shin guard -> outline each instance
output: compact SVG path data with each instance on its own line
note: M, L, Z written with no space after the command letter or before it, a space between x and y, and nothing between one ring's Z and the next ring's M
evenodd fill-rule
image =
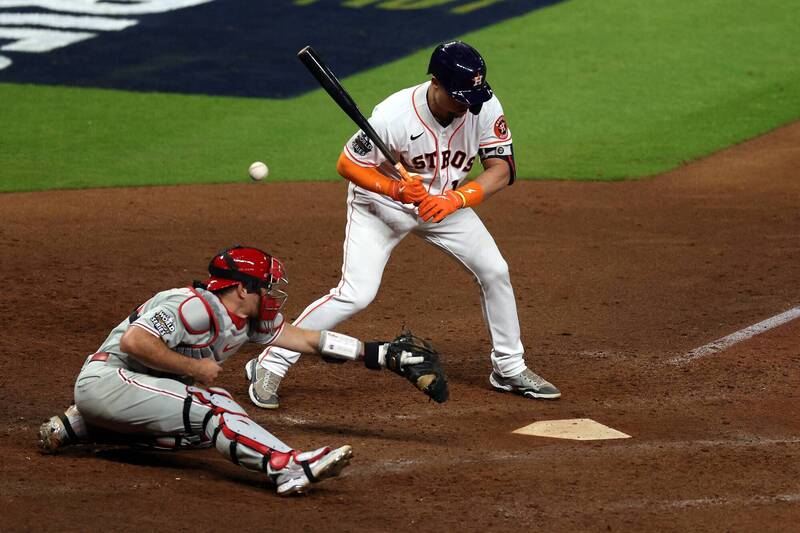
M269 432L250 419L246 412L224 389L189 386L187 390L188 394L184 412L185 424L190 431L198 426L202 428L201 438L208 441L235 464L239 464L251 470L267 472L271 462L273 468L283 466L287 461L292 449ZM204 410L191 408L192 403L206 408L201 421L194 418Z

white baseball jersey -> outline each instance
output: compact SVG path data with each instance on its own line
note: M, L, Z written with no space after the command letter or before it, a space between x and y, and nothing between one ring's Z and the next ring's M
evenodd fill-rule
M484 103L479 114L475 115L468 111L464 116L455 118L449 126L442 126L434 117L427 103L428 82L402 90L392 95L376 106L369 121L380 137L410 173L420 175L430 194L440 194L449 189L457 188L472 169L477 153L485 157L491 153L512 156L512 135L506 123L501 104L496 96ZM359 130L344 147L344 153L355 163L364 167L377 167L385 174L394 176L391 167L381 153L363 131ZM375 193L371 193L385 203L397 203L389 198Z
M267 344L275 340L282 330L285 321L280 313L270 322L245 319L231 315L216 295L203 289L177 288L158 293L136 309L129 318L122 321L109 335L97 351L110 354L123 363L125 367L140 372L158 375L162 374L149 368L121 350L119 344L124 333L131 327L140 327L164 341L168 347L189 357L198 358L212 357L221 364L248 342Z
M309 305L294 322L296 326L317 330L331 329L368 305L378 292L384 269L394 248L408 234L413 232L460 261L477 279L492 341L491 357L494 370L501 376L515 376L526 368L514 295L506 263L494 240L472 208L459 209L438 223L422 221L413 205L404 205L386 196L366 190L351 182L348 189L347 216L343 254L342 278L338 286ZM449 189L457 188L472 170L477 155L484 159L500 156L507 159L514 177L512 138L497 96L484 103L478 116L468 111L445 127L436 121L428 106L427 95L430 81L393 94L375 107L370 122L379 136L410 173L420 175L430 194L438 195ZM363 131L358 131L344 146L344 154L356 165L375 168L390 177L397 178L395 171ZM285 349L270 347L259 356L259 363L270 372L284 377L290 366L299 360L301 354Z

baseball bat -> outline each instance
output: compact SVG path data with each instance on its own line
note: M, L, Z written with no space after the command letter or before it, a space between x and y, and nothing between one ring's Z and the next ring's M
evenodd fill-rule
M391 164L395 167L404 179L410 179L406 170L378 135L360 110L355 102L344 88L335 75L311 46L307 46L298 52L298 58L337 104L370 139Z

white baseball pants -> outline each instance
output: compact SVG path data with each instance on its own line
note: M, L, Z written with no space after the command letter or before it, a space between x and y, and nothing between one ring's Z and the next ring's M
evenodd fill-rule
M507 265L490 233L472 209L460 209L438 224L425 222L413 212L379 202L351 184L348 191L346 232L343 247L342 280L328 294L311 303L295 321L293 325L314 330L331 329L369 305L377 294L385 267L394 248L410 233L414 233L452 256L473 275L479 287L483 313L488 327L492 345L491 358L494 370L506 377L517 375L526 368L524 359L515 299ZM299 353L279 348L269 347L259 355L259 363L271 372L284 377L290 366L299 360Z

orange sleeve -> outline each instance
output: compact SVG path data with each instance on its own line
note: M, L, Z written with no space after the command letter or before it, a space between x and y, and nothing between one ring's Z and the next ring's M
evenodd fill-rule
M482 202L484 198L484 192L482 187L480 184L473 181L460 187L453 192L461 198L462 202L462 207L472 207Z
M337 170L340 175L357 185L367 190L385 195L396 200L399 198L401 182L386 176L381 173L374 167L363 167L353 162L342 151L337 163Z

